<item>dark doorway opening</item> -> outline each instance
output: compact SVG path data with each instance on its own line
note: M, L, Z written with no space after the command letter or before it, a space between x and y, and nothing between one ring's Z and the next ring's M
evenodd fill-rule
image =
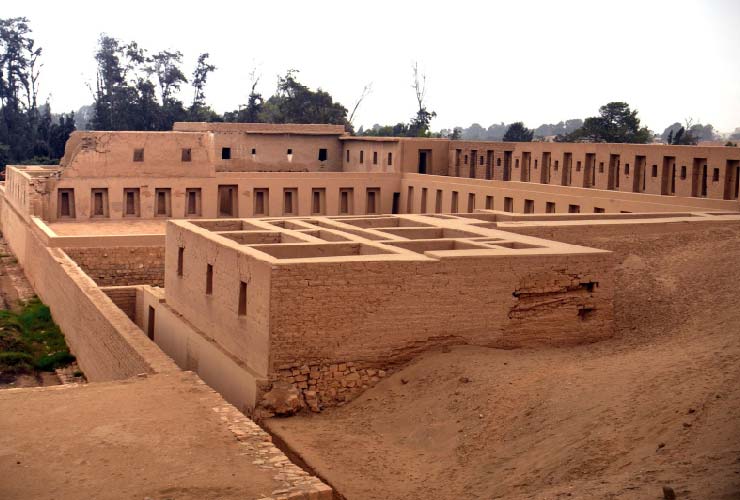
M154 340L155 324L155 311L154 307L150 306L149 305L148 310L147 334L149 339Z
M431 163L431 150L419 150L418 157L418 173L423 174L427 174Z
M397 214L399 213L400 201L400 194L399 192L395 192L393 193L392 206L392 214Z

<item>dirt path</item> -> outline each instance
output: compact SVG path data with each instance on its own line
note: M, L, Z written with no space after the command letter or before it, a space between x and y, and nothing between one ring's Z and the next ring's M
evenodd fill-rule
M429 354L384 381L347 406L316 416L268 421L269 428L279 434L348 499L555 498L662 498L662 485L671 485L680 499L740 499L740 308L737 303L740 278L740 226L700 227L669 234L612 238L595 236L571 242L611 249L618 253L617 336L609 341L573 349L503 351L469 347Z

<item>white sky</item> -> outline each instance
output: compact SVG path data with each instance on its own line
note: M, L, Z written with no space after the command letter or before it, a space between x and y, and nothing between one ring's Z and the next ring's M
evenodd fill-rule
M41 98L50 96L54 112L68 111L93 101L86 83L94 86L96 41L100 33L135 42L152 52L169 48L183 51L186 73L190 76L199 52L209 52L216 69L206 87L207 100L219 113L246 102L250 69L257 63L262 77L259 89L266 97L273 92L277 74L296 67L301 83L325 89L350 110L365 84L373 82L373 91L357 112L355 127L408 121L415 111L415 99L411 85L411 64L417 59L428 77L427 103L438 115L431 125L434 130L477 122L486 127L494 122L524 121L528 126L596 115L599 105L621 99L639 110L643 123L659 133L672 122L691 117L726 132L740 126L740 0L567 0L443 1L371 0L363 2L337 1L191 1L169 2L129 0L121 2L39 0L3 2L0 17L28 16L38 44L44 47ZM188 103L192 95L188 87L181 97Z

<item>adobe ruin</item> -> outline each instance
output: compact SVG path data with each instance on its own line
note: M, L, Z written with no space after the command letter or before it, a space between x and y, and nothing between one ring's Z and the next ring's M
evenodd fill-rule
M8 166L6 182L0 188L0 219L6 240L41 299L48 304L90 382L124 381L142 375L191 371L243 413L259 417L271 414L263 399L277 383L293 387L304 407L314 411L345 403L424 350L459 344L508 348L575 345L607 339L613 332L614 260L608 251L547 240L548 227L587 231L591 227L638 228L645 225L714 224L740 220L740 152L737 148L616 144L516 143L454 141L439 139L349 137L338 126L205 123L177 123L172 132L74 132L59 166ZM288 498L315 498L309 494L332 494L318 479Z

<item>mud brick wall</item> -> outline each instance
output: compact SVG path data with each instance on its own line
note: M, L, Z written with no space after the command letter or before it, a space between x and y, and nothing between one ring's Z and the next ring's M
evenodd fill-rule
M273 369L285 365L321 364L350 361L382 366L410 359L421 351L439 344L471 344L507 348L543 345L558 346L591 342L611 336L613 331L613 254L604 252L579 254L502 256L495 258L464 258L422 262L340 262L317 265L295 264L276 266L272 271L270 319L270 354Z
M105 287L101 289L132 321L136 322L136 288L132 287Z
M469 344L503 348L571 345L591 342L610 337L613 331L613 256L610 252L578 255L535 255L510 257L449 259L433 262L357 262L281 265L273 269L271 298L270 337L271 379L289 382L299 389L307 406L314 410L348 401L380 379L380 374L435 346Z
M11 207L4 205L2 212L2 228L9 246L16 256L31 284L43 302L49 306L54 320L64 333L67 343L89 381L94 382L125 379L143 373L158 373L177 370L176 366L95 284L60 248L47 248L34 233L23 218Z
M65 248L64 251L100 286L119 286L145 284L156 286L164 286L164 246L132 246L128 247L102 248L84 247Z

